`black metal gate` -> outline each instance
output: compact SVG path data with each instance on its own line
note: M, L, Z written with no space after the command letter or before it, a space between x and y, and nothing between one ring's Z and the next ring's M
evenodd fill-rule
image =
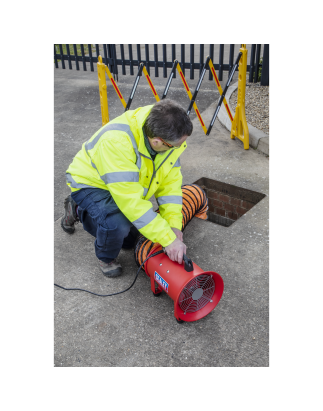
M134 75L134 67L138 67L143 61L150 75L150 69L153 69L155 77L159 77L159 72L162 68L162 76L167 79L167 68L172 69L173 61L177 58L185 75L185 69L190 71L190 79L194 79L194 71L198 69L200 74L204 65L205 55L205 44L198 45L192 44L189 45L189 58L188 60L185 52L186 44L176 45L162 45L162 60L158 60L158 44L151 45L147 44L144 45L145 53L141 53L142 45L127 45L128 49L128 58L125 58L125 45L108 44L82 45L59 44L54 46L54 57L55 67L59 68L59 61L60 59L62 69L66 69L65 60L68 64L68 68L72 69L72 62L75 62L75 66L76 70L80 70L80 64L86 72L88 63L91 71L94 71L94 63L98 63L98 56L101 55L104 64L109 65L110 70L113 75L118 77L119 73L118 67L120 67L122 75L126 75L126 65L130 70L130 75ZM260 80L261 85L269 86L269 44L263 45L263 54L261 58L262 44L251 44L250 59L247 69L249 73L249 82L257 83ZM218 60L215 55L215 46L211 44L208 48L208 53L218 74L219 81L223 81L223 72L230 72L233 66L235 48L234 44L226 45L222 44L218 45ZM229 51L228 62L224 62L225 47L229 47ZM199 47L199 61L195 61L195 47ZM149 46L153 46L153 59L151 59ZM133 47L136 48L136 58L133 57ZM171 58L167 58L167 47L170 52ZM213 78L208 66L209 74L209 81Z

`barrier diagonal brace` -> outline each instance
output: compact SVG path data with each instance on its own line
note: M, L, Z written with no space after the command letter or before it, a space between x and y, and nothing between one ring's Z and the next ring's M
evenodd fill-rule
M114 80L112 75L109 69L105 64L104 67L104 68L115 90L124 107L127 105L118 87ZM100 55L99 58L101 57L102 60L102 58Z
M172 80L176 69L177 64L177 60L174 60L173 66L172 67L171 72L166 85L162 98L163 101L164 97L165 99L167 94Z
M187 110L187 114L189 115L190 113L197 96L199 90L203 80L206 70L206 66L208 65L210 58L208 55L207 57L203 67L200 77L195 90L189 106Z
M210 69L219 91L220 97L223 93L223 91L220 83L216 73L211 59L210 58L209 65ZM227 111L228 114L231 121L231 122L233 121L233 117L226 99L225 100L225 96L223 99L223 102Z
M143 72L152 91L155 98L157 102L161 100L160 99L152 83L149 75L145 66L143 66Z
M145 64L141 63L140 64L136 78L127 104L125 108L125 111L128 111L132 102L133 98L137 88L141 76L143 69L144 65Z
M242 55L242 52L240 52L232 69L229 76L228 80L221 96L214 114L212 118L211 122L207 131L206 135L209 135L214 124L216 118L221 107L221 105L223 101L228 88L231 82L236 69L238 65L240 59Z
M181 79L184 85L186 91L191 101L192 97L192 94L189 88L184 75L181 69L180 65L177 60L174 61L178 63L177 64L176 67L179 73ZM200 122L203 129L206 135L207 130L200 113L195 102L193 102L193 107Z

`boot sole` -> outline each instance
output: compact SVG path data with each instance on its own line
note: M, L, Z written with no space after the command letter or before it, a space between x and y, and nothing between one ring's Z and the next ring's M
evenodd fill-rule
M75 231L75 227L68 226L64 226L63 221L63 217L61 220L61 226L64 231L69 234L73 234Z
M100 268L104 276L109 277L117 277L121 275L122 273L122 268L118 268L114 270L112 270L108 272L104 272L101 268L100 266Z

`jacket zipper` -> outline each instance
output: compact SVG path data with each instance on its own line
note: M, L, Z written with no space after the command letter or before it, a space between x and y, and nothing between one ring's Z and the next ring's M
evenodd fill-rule
M151 179L149 185L147 193L149 192L153 179L154 177L155 179L156 175L157 172L163 164L172 153L175 150L172 150L160 165L156 171L155 168L154 162L151 158L144 155L140 152L138 153L142 156L152 161L153 165L153 174Z

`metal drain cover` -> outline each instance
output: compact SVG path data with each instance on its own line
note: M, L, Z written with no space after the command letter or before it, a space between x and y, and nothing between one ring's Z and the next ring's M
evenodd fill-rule
M203 289L201 288L199 288L195 290L192 295L193 300L197 300L201 298L203 294Z

